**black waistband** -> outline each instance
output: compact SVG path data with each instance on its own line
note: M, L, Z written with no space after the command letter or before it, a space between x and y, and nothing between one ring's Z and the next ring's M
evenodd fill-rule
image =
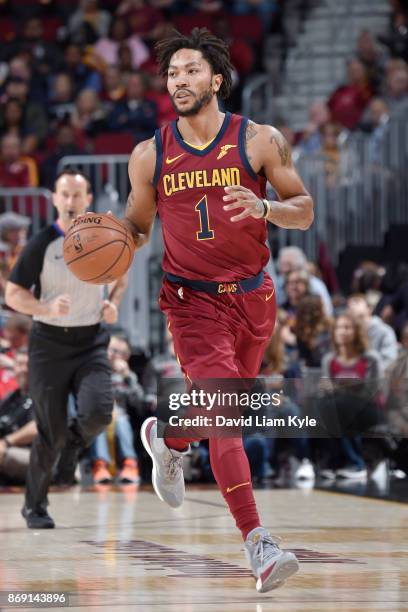
M223 282L219 281L214 281L192 280L166 273L165 276L170 282L179 284L184 287L187 287L193 290L206 292L214 295L237 294L247 293L261 286L264 279L264 272L262 271L257 275L243 280Z
M98 332L101 327L100 322L94 325L82 326L61 326L46 324L42 322L38 321L33 321L33 328L47 333L51 335L59 336L63 336L65 337L74 335L78 337L82 336L87 337L94 335Z

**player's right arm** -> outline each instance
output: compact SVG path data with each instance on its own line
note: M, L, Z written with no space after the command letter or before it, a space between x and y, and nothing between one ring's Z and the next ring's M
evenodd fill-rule
M129 161L129 176L131 184L131 192L128 199L125 217L123 221L132 234L137 249L144 245L149 239L157 210L156 201L156 190L153 184L153 180L156 164L156 152L155 137L137 144L134 150Z

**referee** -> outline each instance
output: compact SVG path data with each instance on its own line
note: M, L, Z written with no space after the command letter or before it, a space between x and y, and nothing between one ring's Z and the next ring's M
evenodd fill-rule
M76 216L83 214L92 202L89 179L77 169L66 169L57 176L53 196L53 203L58 212L58 220L31 238L21 254L7 281L5 296L6 304L15 310L33 316L33 325L29 343L29 391L34 403L34 412L39 432L32 445L28 471L25 503L22 512L29 528L52 528L56 525L47 512L47 494L56 462L65 446L71 448L76 461L81 451L110 423L113 405L111 386L111 370L107 357L109 333L101 324L101 320L111 325L117 321L119 303L126 287L126 280L118 281L111 291L108 300L104 300L104 287L79 281L68 269L63 258L63 242L65 233ZM67 409L69 393L75 396L78 417L68 430Z

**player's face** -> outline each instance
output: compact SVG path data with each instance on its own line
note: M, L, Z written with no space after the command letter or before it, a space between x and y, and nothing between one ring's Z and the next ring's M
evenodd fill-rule
M64 223L69 223L79 215L84 214L91 203L92 199L92 195L87 192L87 183L84 177L80 175L63 175L57 180L55 191L53 194L53 201L54 205L58 211L59 219Z
M200 51L189 49L181 49L172 56L170 62L167 79L167 87L175 110L178 115L182 117L192 116L196 115L212 101L222 83L222 75L213 75L210 64L203 57Z

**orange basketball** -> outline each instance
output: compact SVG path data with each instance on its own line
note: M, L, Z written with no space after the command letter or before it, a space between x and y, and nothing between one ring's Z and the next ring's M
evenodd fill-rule
M70 227L64 239L63 252L65 262L72 273L80 280L94 284L108 284L118 279L124 275L131 265L135 250L133 240L130 233L124 225L112 215L89 213L74 221Z

